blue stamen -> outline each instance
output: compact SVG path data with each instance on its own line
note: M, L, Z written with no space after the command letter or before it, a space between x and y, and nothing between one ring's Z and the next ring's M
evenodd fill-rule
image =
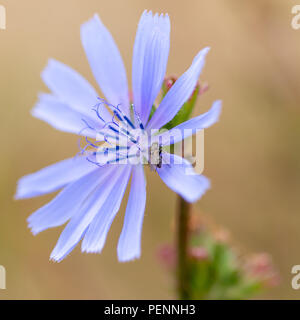
M117 111L115 111L113 112L116 117L121 121L123 122L123 119L122 118Z
M131 104L131 106L133 110L135 117L137 120L139 124L140 129L144 130L144 127L141 121L139 116L135 110L135 108L133 104Z
M127 122L132 128L133 129L135 129L135 126L133 124L125 114L124 117L124 118Z
M99 112L99 108L101 105L101 103L99 103L95 105L92 109L92 110L96 112L97 117L103 122L106 123L106 121L100 116Z
M120 110L119 105L116 107L115 108L114 113L116 114L119 119L119 120L123 122L125 120L129 126L133 129L135 129L135 126L134 125L128 117Z
M78 139L78 147L80 150L81 151L76 154L80 155L78 154L83 155L86 151L86 149L91 145L89 144L85 145L83 149L80 145L80 139Z
M85 124L87 126L83 128L79 131L78 135L82 135L83 131L89 129L90 129L96 132L96 129L90 125L89 124L85 119L81 119L81 122L82 120Z
M112 125L108 125L109 129L110 129L115 132L118 133L119 133L119 131L111 126Z
M88 146L91 146L97 148L100 147L94 144L90 141L89 141L87 137L85 137L85 139L88 144Z

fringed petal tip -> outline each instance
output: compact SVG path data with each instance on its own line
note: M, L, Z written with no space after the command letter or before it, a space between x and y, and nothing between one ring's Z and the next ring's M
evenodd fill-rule
M53 58L49 58L46 63L44 68L43 69L40 74L40 75L43 80L51 68L53 66L57 63L59 63L59 61Z
M59 263L63 260L72 252L75 247L75 244L71 249L66 252L63 253L58 250L57 251L57 246L53 249L50 255L49 260L50 261L55 263Z
M41 192L40 194L38 190L34 190L33 188L29 190L27 186L27 177L29 178L30 175L26 175L19 179L18 183L17 181L17 187L14 196L13 195L14 200L20 200L27 199L44 194Z
M32 226L30 222L28 222L27 228L28 227L33 236L35 236L39 233L42 232L37 230L36 230L33 225Z
M81 251L82 253L91 254L101 254L102 250L103 250L103 246L101 246L94 244L94 246L91 246L93 245L87 243L86 241L82 241L81 246Z
M118 254L118 261L121 263L132 262L137 260L140 259L140 253L139 255L129 256L119 256Z
M34 215L30 215L27 219L27 226L30 231L34 237L35 236L39 234L39 233L45 230L45 228L40 228L36 225L35 221L32 216Z
M109 31L102 22L99 16L96 13L92 18L81 25L80 33L81 41L94 76L106 99L110 103L114 105L120 104L126 109L126 113L130 114L128 94L128 88L126 72L119 50L112 36Z
M61 262L62 259L58 260L55 259L57 258L50 256L49 261L54 263L58 263Z
M64 254L62 255L58 252L57 252L56 248L54 248L50 255L49 261L51 261L55 263L59 263L63 260L71 253L74 248L73 246L73 248Z
M17 187L15 193L13 197L14 200L20 200L25 198L22 196L22 191L20 189L19 182L17 182Z
M141 26L152 21L153 24L154 22L154 25L160 25L160 29L164 24L164 27L165 29L170 31L170 19L168 13L154 13L150 10L146 10L142 13L139 24Z
M151 11L153 10L145 9L142 14L141 17L146 16L157 16L159 15L161 17L167 17L167 18L169 17L168 13L160 13L160 14L156 12L154 13Z
M144 11L139 22L134 45L132 65L132 86L133 100L136 110L139 115L142 122L145 125L148 121L152 106L159 93L166 72L170 43L170 22L168 16L160 15L157 13L153 15L151 11Z
M74 158L66 159L56 163L48 166L34 173L28 174L24 176L18 181L17 186L17 190L15 196L16 199L22 199L34 197L56 191L70 183L95 170L95 166L86 161L86 157L80 157Z
M84 248L85 249L81 248L81 252L83 253L90 254L101 254L102 250L103 249L98 249Z
M140 259L141 255L140 253L133 255L121 255L119 252L118 254L118 260L120 263L131 262ZM67 257L71 252L70 252L62 257L61 256L54 253L53 254L54 250L53 250L49 258L49 261L56 263L59 263ZM100 250L96 249L94 250L90 248L84 248L86 249L81 248L81 252L87 254L101 254L102 250L103 249Z

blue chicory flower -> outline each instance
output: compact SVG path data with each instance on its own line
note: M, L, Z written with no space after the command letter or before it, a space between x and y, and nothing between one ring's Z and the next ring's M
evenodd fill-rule
M122 164L120 160L130 159L128 150L135 146L135 155L143 158L154 157L155 164L149 164L159 175L166 185L190 202L198 200L210 186L209 180L202 175L185 175L185 169L193 170L191 164L178 156L164 152L162 147L170 143L170 134L175 143L196 131L206 128L217 121L221 110L221 101L216 101L208 112L181 124L167 132L153 134L153 129L160 129L174 117L193 92L204 64L208 48L204 49L197 54L188 70L178 79L165 96L149 121L151 109L160 91L165 74L170 46L170 23L168 15L160 15L145 11L142 15L138 26L133 53L132 82L133 104L130 104L126 73L119 51L112 37L97 15L81 26L81 40L94 76L106 99L100 101L95 89L79 74L67 66L55 60L50 60L41 77L52 93L40 95L37 103L32 112L33 116L45 121L57 129L86 136L89 146L99 147L88 138L104 141L114 146L86 152L73 158L62 161L20 179L16 194L17 199L33 197L63 189L52 201L36 211L28 219L29 225L34 235L48 228L60 226L68 222L51 254L51 260L62 261L82 239L82 252L100 253L103 247L112 222L118 211L128 183L131 176L131 187L125 215L123 228L119 239L117 251L119 261L126 261L141 257L141 235L146 199L146 184L142 162ZM149 136L154 141L141 151L141 145L134 131L137 127L144 136ZM129 141L129 147L120 145L121 139ZM99 108L104 103L108 108ZM113 145L114 138L117 142Z

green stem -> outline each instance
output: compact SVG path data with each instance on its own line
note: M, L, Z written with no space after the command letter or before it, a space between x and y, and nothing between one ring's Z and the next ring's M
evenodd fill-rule
M177 230L177 266L178 294L180 299L189 299L188 276L188 226L190 213L191 209L191 205L178 195L178 207Z

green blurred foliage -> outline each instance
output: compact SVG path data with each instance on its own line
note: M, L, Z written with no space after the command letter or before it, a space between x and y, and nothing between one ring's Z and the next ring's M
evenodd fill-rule
M250 298L261 292L263 288L263 284L259 278L251 277L246 272L239 264L238 258L230 246L226 244L218 242L208 234L202 234L199 236L193 236L194 245L200 246L207 250L207 257L201 259L193 258L189 258L189 279L187 284L189 287L190 299L245 299Z
M273 264L271 256L265 253L260 253L250 254L247 252L242 252L239 246L232 242L230 234L224 227L216 226L212 219L208 220L205 215L195 212L189 217L188 230L188 242L186 254L186 273L184 291L185 295L184 299L199 300L239 300L259 297L261 293L264 293L270 289L278 286L280 282L279 275ZM179 273L178 264L177 248L173 245L165 245L160 248L159 253L159 260L166 266L172 277L177 278Z

